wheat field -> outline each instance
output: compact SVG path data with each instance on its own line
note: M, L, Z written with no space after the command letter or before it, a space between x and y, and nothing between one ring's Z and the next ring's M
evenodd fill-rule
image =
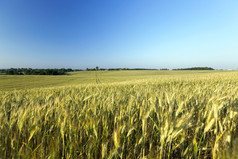
M60 158L97 158L101 159L112 158L132 159L143 158L217 158L228 158L235 159L238 155L238 72L220 72L217 73L170 75L120 82L67 86L44 88L39 88L16 90L8 90L0 91L0 158L47 158L51 159Z

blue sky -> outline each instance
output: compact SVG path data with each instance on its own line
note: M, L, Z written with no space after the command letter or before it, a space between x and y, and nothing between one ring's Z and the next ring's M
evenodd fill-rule
M82 68L99 66L101 68L121 67L136 68L175 68L205 66L213 67L219 69L238 69L238 0L118 0L2 0L0 3L0 68L21 67L44 68Z

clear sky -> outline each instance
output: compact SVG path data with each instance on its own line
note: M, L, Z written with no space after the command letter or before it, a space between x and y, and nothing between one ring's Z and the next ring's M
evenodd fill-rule
M229 68L234 69L238 68L238 0L0 0L0 68L20 67L43 68L82 68L99 66L101 68L121 67L136 68L175 68L205 66L228 69Z

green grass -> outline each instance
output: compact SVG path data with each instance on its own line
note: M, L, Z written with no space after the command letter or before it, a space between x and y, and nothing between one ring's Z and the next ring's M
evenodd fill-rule
M35 75L0 75L0 90L26 89L33 88L53 87L58 86L69 86L85 84L92 84L96 83L96 75L102 84L109 83L120 82L140 80L153 79L158 79L166 77L171 78L183 75L190 76L198 75L202 74L204 76L216 73L220 73L221 71L166 71L148 70L143 71L97 71L99 72L91 71L73 72L66 75L61 76ZM222 71L227 73L229 71Z

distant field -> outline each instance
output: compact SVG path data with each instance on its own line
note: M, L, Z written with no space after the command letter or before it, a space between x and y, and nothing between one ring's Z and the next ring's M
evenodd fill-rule
M206 76L210 74L218 73L222 72L227 73L230 71L163 71L151 70L135 71L129 70L131 71L99 71L97 72L93 71L89 71L73 72L68 75L51 76L47 75L0 75L0 90L24 89L33 88L51 87L60 86L65 86L85 84L95 84L97 78L99 83L108 83L119 82L132 81L146 79L150 79L171 78L178 77L182 75L187 75L183 77L190 77L196 75Z
M30 158L34 159L43 158L53 159L58 158L64 158L115 159L119 158L123 159L152 158L158 159L173 158L193 158L236 159L238 155L238 71L232 71L108 71L98 72L97 77L102 82L96 83L96 72L85 72L73 72L66 76L0 76L1 89L0 94L0 158Z

